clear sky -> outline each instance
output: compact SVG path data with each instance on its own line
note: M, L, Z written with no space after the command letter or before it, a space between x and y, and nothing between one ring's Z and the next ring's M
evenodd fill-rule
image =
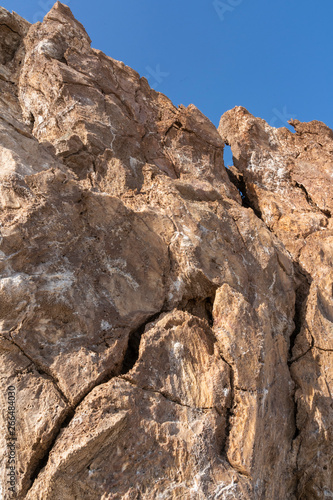
M333 40L333 0L164 0L70 0L64 2L71 8L74 14L84 25L92 40L92 46L132 67L148 79L151 85L171 98L176 105L193 103L217 125L222 114L236 105L243 105L253 114L267 120L274 127L284 126L290 117L303 121L322 120L333 129L333 66L332 62ZM14 10L31 22L40 21L55 2L47 0L0 0L0 4L8 10Z

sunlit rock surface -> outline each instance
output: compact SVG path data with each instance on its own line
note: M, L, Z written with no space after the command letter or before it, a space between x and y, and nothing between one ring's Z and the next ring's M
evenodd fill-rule
M16 498L34 500L115 499L320 499L333 497L333 329L333 241L332 220L333 132L321 122L292 122L296 132L273 128L240 107L223 114L219 130L193 105L176 108L168 98L154 90L134 70L90 47L90 38L68 8L58 1L42 23L31 25L18 16L0 8L0 237L1 473L2 497L8 500L7 387L16 388ZM235 164L228 170L223 166L223 145L231 145Z

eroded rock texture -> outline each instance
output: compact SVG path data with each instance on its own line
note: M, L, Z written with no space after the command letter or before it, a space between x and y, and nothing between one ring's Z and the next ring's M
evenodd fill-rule
M7 481L6 392L9 385L16 388L17 481L16 498L33 500L114 499L319 499L333 497L333 401L333 299L333 241L332 220L333 132L320 122L294 123L295 132L271 127L239 107L222 116L219 132L195 106L176 108L167 97L154 91L134 70L90 47L90 38L67 7L58 2L42 22L32 26L18 16L0 8L0 104L1 110L0 231L1 476L3 499L10 498ZM226 171L223 161L224 144L231 145L235 165Z

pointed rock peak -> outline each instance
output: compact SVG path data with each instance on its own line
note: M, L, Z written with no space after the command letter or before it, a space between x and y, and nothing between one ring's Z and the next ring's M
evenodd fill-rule
M187 108L183 107L180 108L181 114L182 120L183 118L185 128L192 130L196 133L198 133L209 143L217 147L223 147L223 142L213 123L194 105L190 104Z
M248 117L254 118L254 114L253 116L245 107L241 106L235 106L235 107L225 113L233 114L240 117L245 117L250 118Z
M3 25L8 26L11 30L21 34L26 34L27 30L29 29L30 23L13 11L11 12L0 6L0 25L3 26Z
M0 6L0 15L2 16L6 16L10 15L10 12L6 9L4 7Z
M63 16L68 17L73 20L75 21L75 19L72 13L70 8L66 5L58 1L53 5L53 6L49 12L46 17L58 15L59 17L59 14Z
M89 41L91 44L91 40L86 31L84 27L74 16L70 8L66 5L58 1L57 1L49 12L44 18L44 23L50 21L54 21L58 22L62 24L68 24L82 32L82 33Z

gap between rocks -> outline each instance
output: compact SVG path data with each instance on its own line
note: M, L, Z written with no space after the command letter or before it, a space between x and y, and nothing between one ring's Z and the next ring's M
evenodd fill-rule
M296 282L298 282L298 285L295 291L295 301L294 324L294 331L290 337L289 356L289 365L293 363L297 359L293 359L292 352L296 342L297 337L300 333L305 321L306 306L307 298L308 298L311 284L311 279L309 275L304 271L298 263L294 262L294 269Z
M63 420L59 422L57 427L55 430L55 434L51 442L45 451L44 455L38 462L30 476L31 485L28 490L32 489L34 483L42 469L47 465L50 454L62 430L66 428L70 423L74 416L77 408L83 401L95 388L108 382L113 378L119 374L112 372L111 374L105 375L103 379L97 383L82 396L78 402L74 405L69 405L68 410L65 415Z
M301 267L299 263L294 261L293 263L295 272L295 277L298 281L298 285L295 291L295 295L294 330L290 338L288 368L291 380L294 382L294 390L292 394L293 410L295 432L291 439L291 451L293 448L293 444L298 437L300 436L302 429L298 427L297 423L298 407L295 395L299 385L292 374L291 365L306 355L310 351L311 351L314 345L314 339L312 336L311 345L306 351L293 359L293 352L298 336L302 334L302 329L305 324L306 310L307 301L309 296L311 283L312 279ZM295 498L298 498L298 484L296 481L295 488ZM298 462L298 458L300 450L300 445L298 448L296 455L296 465ZM299 474L297 467L295 473Z
M180 309L187 312L193 316L194 316L207 321L208 324L211 328L213 325L213 314L212 316L213 309L213 305L215 300L216 290L209 296L203 299L192 299L188 300L186 304L182 307Z
M235 381L234 370L232 366L224 357L220 351L221 359L229 366L230 372L230 399L231 399L229 407L227 407L226 415L225 438L223 448L220 453L232 468L235 469L230 463L227 454L227 450L229 438L231 431L231 420L234 414L235 396Z
M131 384L133 386L145 391L160 395L165 399L168 401L183 407L188 408L199 411L215 410L220 414L218 410L214 407L195 407L181 402L178 398L174 397L168 393L163 391L159 391L149 387L145 386L140 386L133 380L129 377L125 375L122 375L118 378L120 378Z
M132 332L129 336L128 346L125 354L120 375L126 374L133 368L137 361L139 357L139 350L142 336L144 333L146 327L149 323L153 323L164 311L163 310L151 316L138 328Z
M239 192L242 202L242 206L245 208L251 208L257 217L262 220L262 213L249 198L248 193L246 182L242 173L233 165L225 167L228 177L230 181L236 188ZM230 146L227 143L226 146Z
M331 218L331 212L328 210L321 209L313 200L307 190L304 185L296 181L295 182L296 187L300 189L304 194L306 198L307 203L314 209L317 211L321 212L323 215L329 219Z
M235 402L235 391L237 390L241 391L248 392L247 390L237 387L236 388L235 381L234 369L232 366L224 357L220 351L221 359L229 366L230 370L230 389L231 399L230 404L227 408L225 419L226 419L225 433L225 437L223 447L220 453L221 456L227 463L236 473L241 475L248 479L252 479L252 477L244 468L234 466L230 461L228 457L228 443L232 427L231 420L234 414Z
M130 382L127 377L124 377L134 366L138 359L141 340L147 325L157 320L163 313L169 311L163 308L162 310L148 317L140 326L130 333L128 344L121 367L119 370L106 374L103 378L99 380L86 392L82 396L75 405L71 404L68 399L60 388L58 383L51 374L48 373L35 362L31 357L27 356L23 349L12 340L11 341L33 364L39 373L51 379L55 387L63 399L68 405L68 410L65 414L63 420L59 422L54 432L54 437L30 475L31 484L27 491L31 490L41 471L47 464L51 453L61 432L68 427L74 416L77 408L83 401L95 388L108 382L115 377L119 376ZM212 311L215 294L200 300L196 299L189 300L182 309L195 316L205 319L211 326L213 321L212 315ZM186 407L192 408L192 407L184 404L167 394L158 391L150 390L153 392L158 393L165 398L174 403ZM211 410L216 408L193 408L198 410ZM147 387L143 390L149 390Z
M128 346L125 356L121 373L119 377L140 389L154 393L159 394L169 401L181 406L197 410L216 410L219 415L220 413L216 407L194 407L182 403L180 399L171 395L168 393L163 391L159 391L149 387L138 386L136 382L129 376L127 376L128 372L134 367L139 357L139 352L142 335L144 334L147 325L156 321L164 312L171 312L165 309L152 316L142 325L130 335ZM213 324L213 318L212 313L216 290L214 290L214 293L204 299L189 299L184 306L176 309L187 312L193 316L207 321L210 328Z
M58 424L54 437L43 456L38 462L34 470L30 476L31 485L28 491L31 490L40 473L48 463L49 457L54 447L59 436L64 429L68 427L75 415L76 410L83 401L95 388L108 382L112 379L118 376L135 386L137 385L128 377L126 377L127 373L133 368L138 359L141 339L147 325L157 320L164 312L169 312L162 309L161 311L152 315L141 325L130 334L127 348L120 371L114 372L105 376L102 380L95 384L88 392L84 394L76 404L70 406L66 415L63 421ZM181 406L203 411L217 409L213 407L205 408L196 408L182 403L177 399L166 393L143 387L145 388L140 387L140 389L152 392L160 395L169 401Z
M154 323L163 313L171 312L168 309L163 307L161 311L151 316L137 329L130 333L128 345L125 355L121 372L120 374L123 375L129 372L133 368L139 357L139 352L142 335L144 334L146 326L150 323ZM203 299L189 299L184 306L179 306L178 309L187 312L191 315L207 321L210 327L213 325L213 318L212 313L216 290L209 296Z
M292 397L294 406L294 418L295 432L292 441L294 441L302 430L297 427L297 403L295 397L298 386L292 375L290 365L302 357L314 347L314 339L312 338L311 346L306 352L295 358L291 356L298 337L300 335L305 322L306 306L311 284L311 277L303 270L298 262L293 260L294 271L296 280L294 324L294 330L290 338L288 367L291 378L296 386ZM242 206L246 208L252 208L256 216L263 221L266 227L272 232L263 219L262 214L254 205L251 201L248 195L247 186L244 175L233 165L226 169L229 179L239 191L242 199ZM230 408L228 410L226 430L225 447L222 454L232 468L234 468L227 458L227 445L231 429L231 420L233 413L234 400L236 387L231 382L232 392L232 400ZM323 210L318 207L302 184L296 182L295 185L304 192L307 201L310 206L316 210L321 212L326 218L331 218L331 213L327 210ZM232 368L228 362L231 370L231 381L233 381L233 373Z
M42 470L47 464L51 453L61 432L68 427L75 415L76 410L86 397L96 388L108 382L117 376L130 370L134 365L137 359L139 347L137 344L139 338L139 342L147 324L158 318L162 312L161 311L149 317L140 327L130 334L128 345L120 370L105 375L102 379L97 382L86 392L85 392L75 405L70 405L67 398L65 400L69 405L68 411L63 420L58 425L55 431L55 435L43 456L38 462L34 470L30 476L31 485L27 491L31 490L38 476Z

